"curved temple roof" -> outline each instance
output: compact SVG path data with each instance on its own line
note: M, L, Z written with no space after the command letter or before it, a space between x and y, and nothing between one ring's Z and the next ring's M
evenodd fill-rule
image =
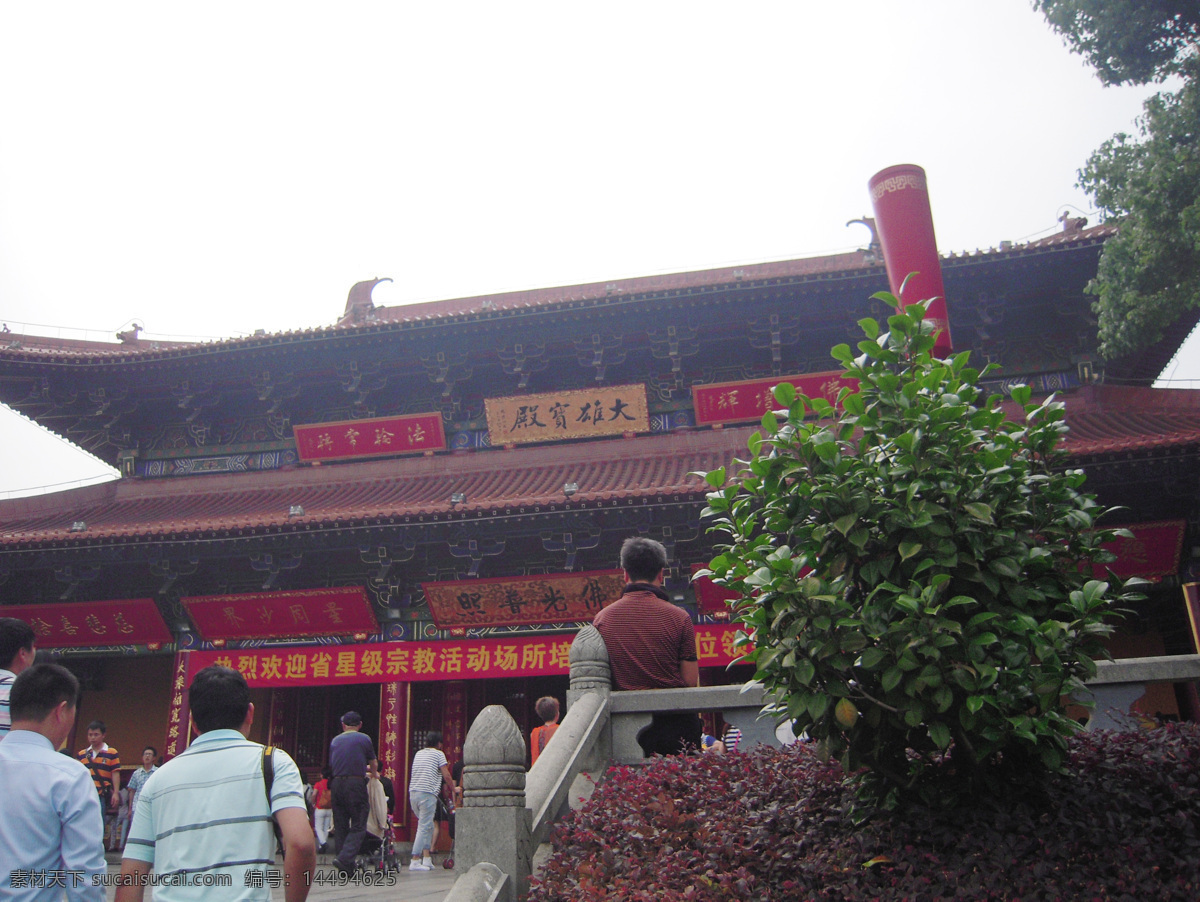
M61 493L0 502L0 547L14 550L48 545L91 544L133 539L142 541L308 531L364 525L485 520L558 511L680 501L701 502L709 487L694 473L732 465L733 459L747 456L746 443L755 426L521 448L517 450L380 460L261 472L249 481L243 474L118 481ZM1200 448L1200 391L1090 385L1065 397L1069 432L1063 447L1076 461L1165 448ZM576 483L579 489L569 499L563 491L565 483ZM303 507L303 515L288 516L291 505ZM75 521L84 521L87 530L71 532ZM463 493L465 502L452 504L453 493ZM1010 416L1020 412L1009 402Z
M336 324L203 343L169 342L134 339L121 344L13 334L0 339L0 360L87 362L109 360L150 360L253 347L284 341L355 333L405 324L464 321L483 316L493 316L537 310L562 309L610 300L775 280L816 280L884 271L882 262L870 251L860 250L841 254L567 286L543 288L388 307L374 307L362 288L388 279L375 279L353 285L346 312ZM1035 241L965 254L951 254L942 258L943 268L966 266L987 260L1003 260L1102 242L1116 232L1115 226L1101 225L1071 233L1060 233Z

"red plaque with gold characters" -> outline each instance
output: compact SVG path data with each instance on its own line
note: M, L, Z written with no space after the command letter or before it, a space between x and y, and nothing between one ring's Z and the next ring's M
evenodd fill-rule
M303 461L323 461L362 457L401 455L445 450L446 446L442 417L438 412L406 416L355 420L295 426L293 430L299 459Z
M834 405L841 387L857 388L857 380L846 379L837 371L801 375L793 375L751 380L693 386L693 404L697 425L718 424L757 421L768 411L780 407L773 394L774 386L785 382L793 385L799 393L812 398L823 398Z
M578 622L589 621L606 604L617 599L621 595L625 582L620 570L425 583L423 587L435 624L442 629Z
M340 587L335 588L182 598L182 602L200 634L209 641L217 640L367 634L377 631L378 626L364 587Z
M190 741L190 734L188 727L190 717L188 694L184 691L190 684L188 664L192 653L188 651L177 651L175 656L166 741L164 747L164 756L169 760L187 748Z
M173 638L163 621L153 599L131 599L76 603L5 606L4 614L25 621L34 629L38 648L92 647L118 645L153 645L173 642Z
M650 431L645 385L634 384L503 398L486 399L485 406L490 442L494 446L564 440Z
M239 670L252 688L325 685L487 679L568 674L572 633L541 636L440 641L374 643L349 646L316 646L190 652L189 675L193 675L206 666L218 664ZM731 624L702 624L695 626L698 660L700 667L723 667L739 659L746 651L734 645L739 628Z
M1177 575L1186 528L1186 520L1173 520L1117 526L1131 531L1132 537L1118 537L1103 547L1116 555L1116 560L1110 563L1094 565L1094 573L1097 578L1106 578L1109 569L1123 579L1138 577L1157 582L1165 577Z

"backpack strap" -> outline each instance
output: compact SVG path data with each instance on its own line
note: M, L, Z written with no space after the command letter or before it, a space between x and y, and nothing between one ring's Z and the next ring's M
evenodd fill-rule
M271 795L274 779L274 746L268 745L263 748L262 768L264 784L269 816L277 845L282 849L281 829L271 811L272 799Z

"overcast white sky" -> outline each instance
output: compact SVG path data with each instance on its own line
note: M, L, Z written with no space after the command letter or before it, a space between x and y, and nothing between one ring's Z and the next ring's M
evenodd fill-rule
M1051 234L1064 208L1093 215L1074 182L1089 153L1117 130L1130 130L1148 90L1104 88L1024 0L862 0L856 3L401 3L113 3L0 4L0 318L13 330L103 339L136 320L151 337L225 337L330 324L341 314L350 285L365 278L393 277L374 294L383 305L836 252L865 244L865 230L846 221L871 212L866 180L886 165L913 161L927 170L940 251L971 250ZM0 497L107 471L6 410L0 413ZM1173 375L1200 378L1197 352Z

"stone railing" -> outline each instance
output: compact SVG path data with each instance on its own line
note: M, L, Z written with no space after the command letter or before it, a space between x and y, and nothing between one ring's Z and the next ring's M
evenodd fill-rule
M552 824L568 809L569 799L578 794L580 774L601 772L611 763L632 764L645 760L635 737L657 711L721 711L725 721L743 731L742 747L778 743L772 723L758 716L766 701L761 685L613 692L607 653L601 636L590 624L579 632L571 646L568 708L555 736L527 775L524 769L526 741L504 706L485 707L470 728L463 750L463 804L456 814L456 860L465 873L455 884L445 902L520 902L528 893L533 853L547 838ZM1097 677L1087 684L1097 706L1088 729L1128 728L1133 720L1123 714L1150 683L1200 681L1200 654L1100 662Z
M1200 655L1172 655L1097 662L1097 676L1088 682L1087 689L1094 707L1087 725L1087 730L1106 729L1126 730L1138 726L1138 720L1129 714L1132 704L1145 694L1147 686L1154 683L1178 683L1200 681Z
M743 732L742 748L765 742L778 744L773 729L756 719L764 703L762 687L713 687L612 693L607 651L599 634L590 624L578 632L570 651L570 689L567 695L567 712L554 736L527 775L524 770L526 742L506 708L496 705L485 708L471 725L463 750L463 803L456 815L456 862L468 871L447 896L447 902L518 902L528 894L533 853L547 838L553 823L569 808L569 799L578 793L580 774L601 772L611 763L633 764L645 759L635 737L657 711L717 711Z

